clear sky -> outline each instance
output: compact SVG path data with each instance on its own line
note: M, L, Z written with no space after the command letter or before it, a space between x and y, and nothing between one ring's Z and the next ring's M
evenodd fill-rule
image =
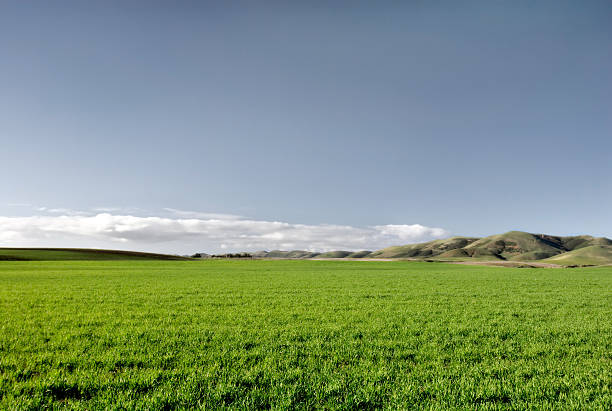
M612 1L500 1L312 2L96 1L0 2L0 170L3 178L0 199L0 246L92 246L174 252L288 248L373 248L453 235L488 235L514 229L563 235L584 234L612 237Z

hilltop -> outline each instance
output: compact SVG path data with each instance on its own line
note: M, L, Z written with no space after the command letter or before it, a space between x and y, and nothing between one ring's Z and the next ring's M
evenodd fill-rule
M587 235L577 236L555 236L544 234L536 234L518 231L512 231L505 233L482 238L457 236L452 238L421 243L390 247L375 251L333 251L322 253L316 253L296 250L292 251L263 251L253 254L257 258L333 258L402 259L416 259L453 262L458 261L537 262L567 266L572 265L601 265L612 264L612 240L602 237L595 237Z

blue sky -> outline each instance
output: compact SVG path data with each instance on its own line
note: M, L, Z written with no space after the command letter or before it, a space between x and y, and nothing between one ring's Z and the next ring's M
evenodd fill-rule
M94 246L174 252L285 248L373 248L453 235L488 235L513 229L562 235L585 233L612 238L612 2L349 2L297 4L293 2L57 2L3 2L0 6L0 170L4 177L0 208L0 246Z

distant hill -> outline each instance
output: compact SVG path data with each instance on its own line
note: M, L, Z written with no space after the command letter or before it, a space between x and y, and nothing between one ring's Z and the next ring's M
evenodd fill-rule
M321 254L319 253L300 250L285 251L277 250L273 250L271 251L261 251L252 253L253 257L260 258L279 258L302 259L313 258Z
M349 251L333 251L321 253L298 250L287 251L274 250L270 251L259 251L251 254L256 258L272 258L301 259L324 258L361 258L368 257L371 253L371 251L359 251L355 252Z
M372 252L368 251L351 252L347 251L333 251L322 253L314 253L303 251L275 251L254 253L254 256L262 258L344 258L429 259L440 261L514 261L525 262L540 261L545 263L563 265L597 265L612 264L612 240L601 237L593 237L588 235L563 237L517 231L511 231L506 233L480 238L458 236L452 238L421 243L390 247Z
M350 258L363 258L370 257L372 252L371 251L363 250L365 251L361 251L353 252L346 257Z
M0 261L39 261L62 260L189 260L189 258L178 256L152 253L112 250L90 249L64 248L0 248Z
M483 238L464 248L470 256L480 256L484 255L493 257L504 260L510 260L525 261L545 259L574 250L595 245L612 245L612 240L604 238L595 238L591 236L583 236L561 237L553 236L542 234L534 234L517 231L512 231L507 233Z
M441 240L436 240L424 243L406 245L402 246L396 246L387 248L373 252L368 256L372 258L412 258L437 256L444 253L465 247L479 239L468 237L452 237L452 238Z
M278 250L256 252L250 254L255 258L301 259L410 259L455 262L487 262L494 261L500 264L541 263L540 265L552 264L565 266L584 265L605 265L612 264L612 239L585 235L563 237L517 231L511 231L506 233L480 238L459 236L441 240L436 240L423 243L389 247L375 251L345 251L339 250L320 253L301 250L284 251ZM39 261L52 260L191 260L181 256L127 251L71 248L0 248L0 260L24 261L31 260Z
M324 253L318 255L317 258L344 258L348 257L353 253L349 251L333 251Z

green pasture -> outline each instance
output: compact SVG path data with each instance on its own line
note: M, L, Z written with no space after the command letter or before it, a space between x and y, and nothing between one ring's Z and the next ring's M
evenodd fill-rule
M0 248L0 262L5 261L42 261L93 260L188 260L188 258L172 255L149 253L129 251L94 249L62 248Z
M281 409L612 409L612 267L561 269L501 268L413 262L285 261L0 261L0 409L74 408L79 409L268 408Z

